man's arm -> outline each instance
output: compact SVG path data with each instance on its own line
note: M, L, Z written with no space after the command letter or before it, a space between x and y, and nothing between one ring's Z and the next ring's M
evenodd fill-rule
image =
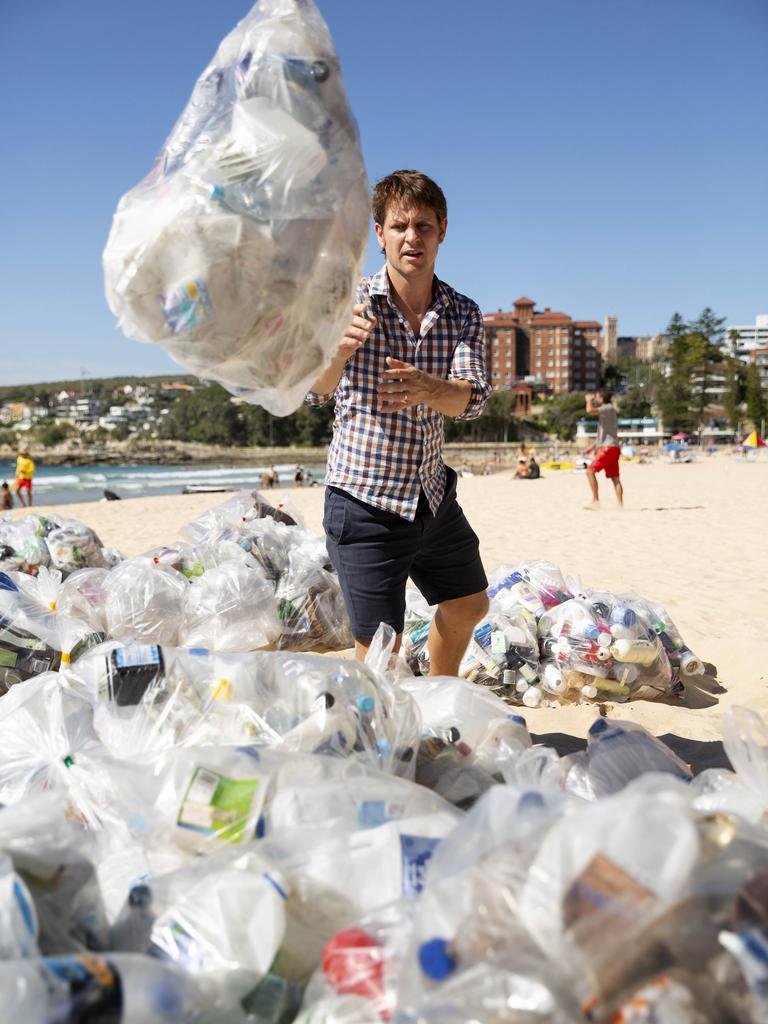
M384 382L378 390L382 411L396 412L413 405L425 404L439 412L455 418L472 419L481 414L492 389L485 373L485 349L484 326L479 308L475 306L454 353L448 379L438 378L399 360L387 358L389 368L384 374Z
M371 314L365 315L366 306L358 303L354 308L354 315L339 344L330 364L313 383L306 397L306 401L312 405L319 406L329 400L338 385L347 362L367 340L377 320Z
M596 403L596 394L586 394L585 398L586 400L586 411L588 415L599 415L601 405Z

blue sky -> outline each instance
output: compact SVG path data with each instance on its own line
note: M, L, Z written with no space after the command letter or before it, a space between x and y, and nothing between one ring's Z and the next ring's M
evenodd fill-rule
M319 0L335 40L371 180L397 167L419 167L440 181L449 199L449 229L437 273L486 309L507 308L521 293L582 319L618 314L620 335L660 331L676 309L693 318L707 304L734 323L752 322L757 312L768 312L768 4L763 0L394 0L381 5L348 0ZM177 367L160 349L129 341L117 330L103 295L101 255L118 198L144 176L220 40L249 9L248 0L25 0L0 2L0 86L3 132L0 166L0 345L3 355L2 383L16 383L118 373L161 373ZM370 245L367 269L378 266L378 252Z

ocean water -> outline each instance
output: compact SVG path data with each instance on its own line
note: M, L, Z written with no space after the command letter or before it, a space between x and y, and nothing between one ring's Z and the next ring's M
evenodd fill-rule
M153 465L139 464L76 466L47 466L38 464L33 483L33 497L35 504L66 504L103 499L105 489L112 491L124 499L157 495L181 493L187 485L201 485L236 490L258 487L267 465L256 466L198 465ZM275 464L281 486L292 486L296 463ZM302 463L305 473L310 472L314 480L322 484L325 474L325 463ZM0 462L0 481L7 480L11 485L15 475L15 461Z

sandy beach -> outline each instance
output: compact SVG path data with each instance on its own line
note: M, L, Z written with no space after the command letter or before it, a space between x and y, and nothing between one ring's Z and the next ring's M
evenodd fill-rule
M542 558L558 563L567 575L579 577L587 585L643 595L667 606L689 646L710 666L710 673L689 685L685 699L661 703L642 701L607 706L610 714L642 723L698 768L722 762L722 714L731 705L748 705L768 714L767 662L768 556L765 525L768 502L768 458L743 462L723 453L691 464L624 463L625 509L616 510L612 487L601 482L602 509L587 512L588 487L583 472L545 471L541 481L516 481L509 472L459 480L459 499L480 538L486 570L525 559ZM227 499L226 493L142 498L124 501L37 507L81 520L95 529L103 541L129 556L178 538L179 529L206 509ZM524 711L532 734L564 751L578 744L599 711L594 705ZM312 532L322 533L323 487L273 492L269 496L298 510ZM26 513L16 508L14 519Z

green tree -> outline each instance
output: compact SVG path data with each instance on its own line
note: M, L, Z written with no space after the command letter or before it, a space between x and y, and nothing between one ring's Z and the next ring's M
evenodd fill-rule
M729 424L734 431L738 430L741 417L741 407L745 397L745 384L743 364L731 355L727 360L726 367L723 403L726 410Z
M756 363L750 362L746 372L746 402L748 415L756 431L762 431L768 408L768 403L762 386L758 367Z
M560 440L572 440L575 435L577 422L586 415L585 395L579 391L555 396L548 400L537 422L538 426L549 434L555 434Z
M624 418L643 418L651 415L652 406L647 392L642 384L637 384L629 387L626 393L619 401L619 415Z
M246 414L241 407L232 403L230 394L218 384L211 384L187 394L184 398L173 403L167 416L162 418L159 430L160 435L170 439L228 446L243 446L247 439L247 429Z

